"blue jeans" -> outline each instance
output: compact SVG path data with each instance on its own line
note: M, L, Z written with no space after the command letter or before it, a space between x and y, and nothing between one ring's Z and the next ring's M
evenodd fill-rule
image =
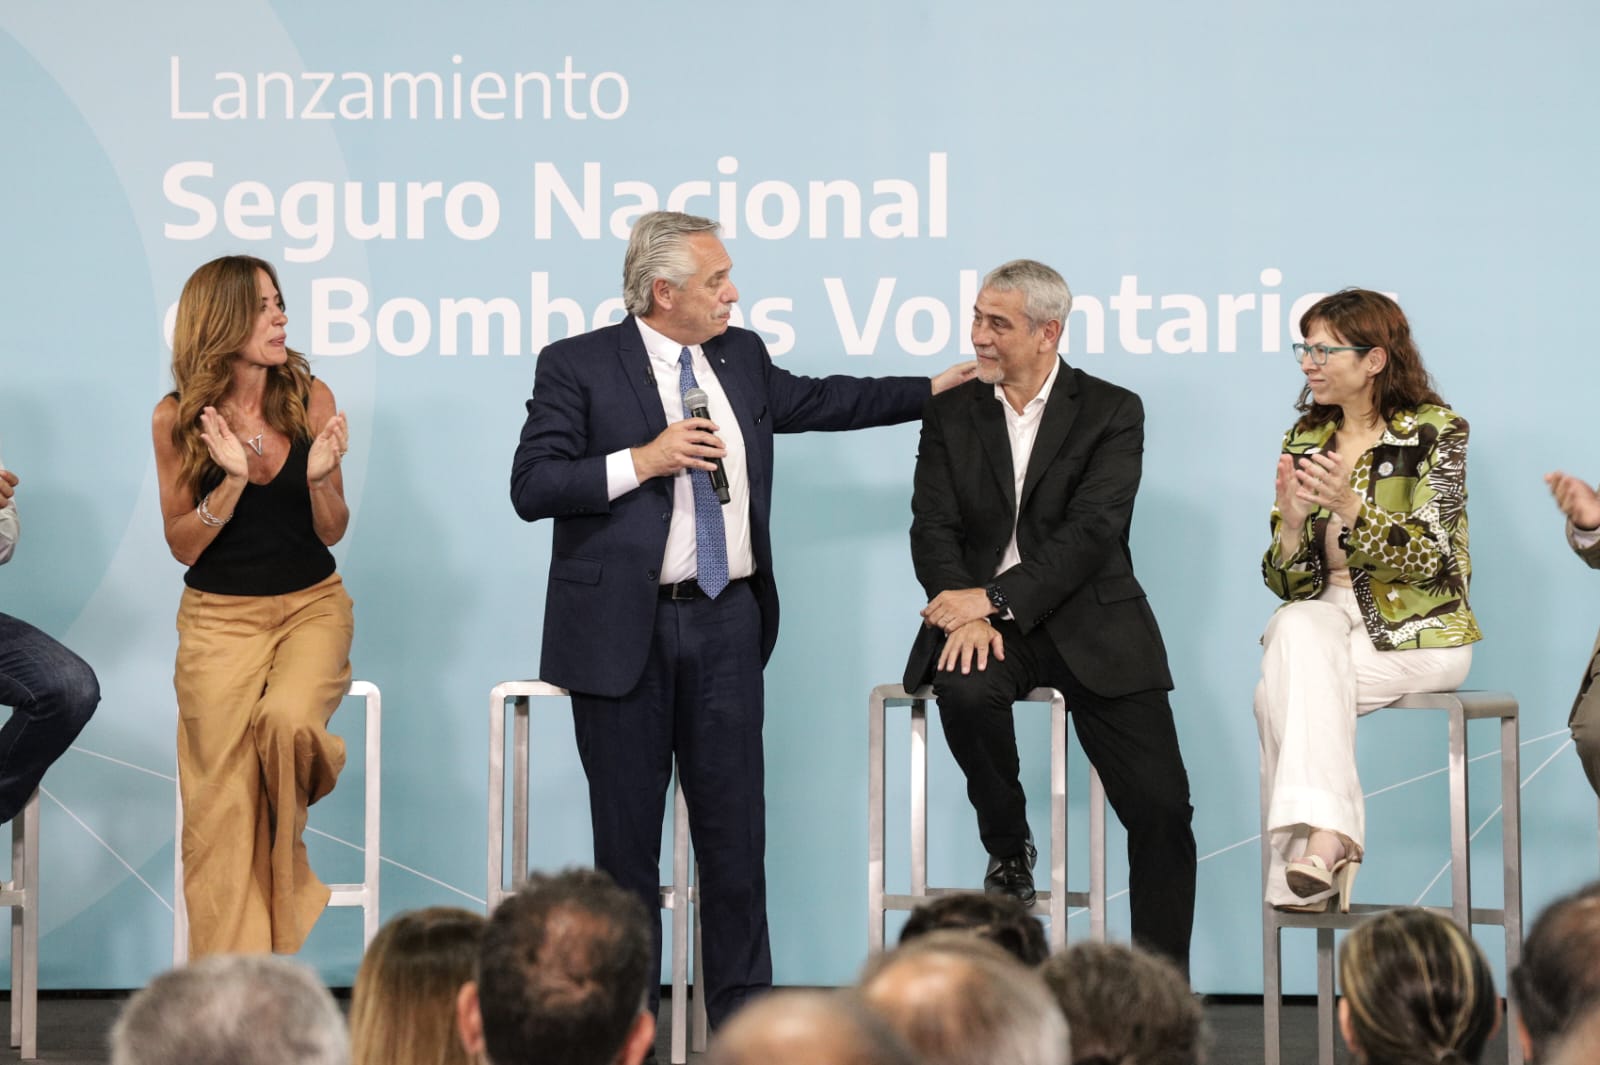
M51 764L66 750L88 722L101 698L98 681L88 664L44 632L16 618L0 613L0 703L12 707L10 718L0 729L0 824L10 820L22 809Z

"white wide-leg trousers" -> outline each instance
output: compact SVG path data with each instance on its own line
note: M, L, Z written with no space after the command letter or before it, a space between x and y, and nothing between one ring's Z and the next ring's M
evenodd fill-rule
M1331 583L1318 599L1287 603L1272 616L1263 635L1262 677L1255 690L1254 707L1261 743L1261 772L1269 783L1267 824L1273 851L1265 898L1271 904L1303 903L1327 896L1303 898L1290 891L1283 876L1286 863L1303 855L1312 829L1334 830L1347 838L1358 856L1364 849L1364 802L1356 764L1355 731L1357 716L1385 706L1407 693L1455 690L1465 679L1471 663L1471 646L1384 651L1374 648L1362 621L1354 590Z

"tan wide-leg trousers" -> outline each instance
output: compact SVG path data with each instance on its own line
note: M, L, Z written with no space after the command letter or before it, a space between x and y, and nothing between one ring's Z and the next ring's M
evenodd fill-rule
M1340 832L1360 854L1364 848L1364 798L1356 766L1356 724L1358 715L1371 712L1408 693L1455 690L1465 679L1471 663L1472 646L1378 651L1368 635L1352 588L1330 584L1318 599L1287 603L1274 614L1263 635L1262 677L1255 691L1254 706L1261 742L1261 771L1268 784L1267 824L1272 846L1271 866L1266 887L1266 902L1276 905L1310 902L1292 893L1284 879L1285 865L1303 855L1312 828Z
M309 805L332 791L345 759L344 741L326 731L326 724L349 687L353 605L337 574L305 590L281 596L228 596L185 589L177 618L179 642L174 681L179 712L177 751L183 809L184 890L190 925L190 954L297 951L330 898L330 891L311 871L302 837Z

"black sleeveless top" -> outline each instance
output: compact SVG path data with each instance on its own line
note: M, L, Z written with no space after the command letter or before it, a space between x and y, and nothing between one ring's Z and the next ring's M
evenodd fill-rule
M307 477L310 440L293 440L287 459L275 479L263 485L247 483L229 521L185 574L185 584L200 591L231 595L265 596L286 594L307 588L332 575L336 561L314 530ZM220 481L220 477L202 486L202 496Z

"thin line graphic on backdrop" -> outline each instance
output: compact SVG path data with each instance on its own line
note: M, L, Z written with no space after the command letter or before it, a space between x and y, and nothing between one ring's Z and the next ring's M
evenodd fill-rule
M146 886L171 911L173 904L157 891L113 848L103 839L92 831L86 823L52 795L41 788L41 792L47 795L73 818L84 830ZM380 861L481 905L486 905L486 900L467 891L379 853ZM129 762L73 744L69 750L105 761L176 784L175 776ZM309 826L306 831L364 853L364 847Z
M1365 793L1365 798L1369 799L1448 772L1448 765ZM1260 841L1260 832L1217 849L1197 858L1197 864ZM1518 785L1520 789L1525 789L1529 783L1572 744L1569 737ZM1559 736L1568 736L1568 730L1565 728L1519 741L1519 749ZM1494 810L1470 835L1469 842L1476 839L1486 826L1503 811L1498 804ZM1444 866L1419 895L1416 905L1448 870L1451 864L1448 859ZM1498 757L1501 751L1497 748L1469 758L1468 763ZM1088 912L1086 907L1068 910L1069 919ZM1106 896L1108 901L1124 896L1128 893L1126 888Z

